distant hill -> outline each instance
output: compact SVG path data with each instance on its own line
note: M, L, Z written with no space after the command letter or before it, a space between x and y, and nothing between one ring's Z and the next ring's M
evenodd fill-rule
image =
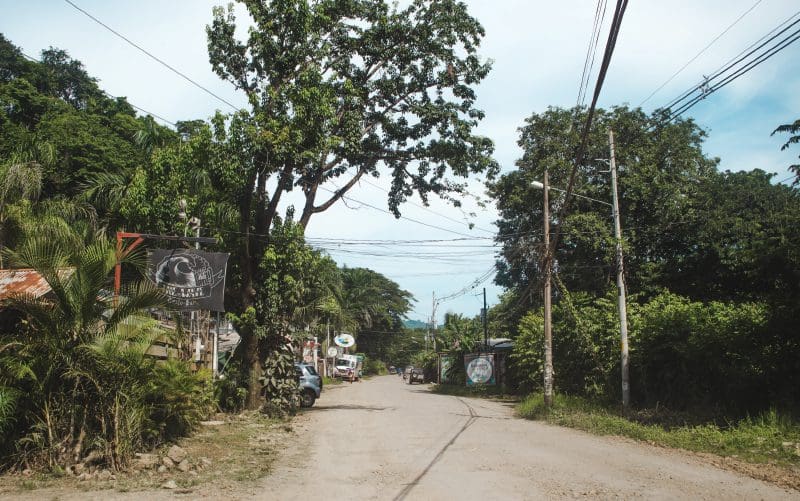
M427 323L422 321L408 319L403 322L405 327L409 329L420 329L427 328L428 324Z

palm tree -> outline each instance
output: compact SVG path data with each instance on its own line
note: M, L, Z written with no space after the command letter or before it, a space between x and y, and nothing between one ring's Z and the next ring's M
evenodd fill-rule
M101 233L82 235L61 226L48 233L39 233L26 239L16 250L4 251L13 264L34 269L43 277L51 291L48 297L36 297L29 294L12 296L7 305L22 315L24 322L16 329L0 334L0 381L0 398L8 415L8 409L14 409L17 421L14 425L16 446L25 462L44 458L50 465L68 465L82 458L89 444L97 449L113 469L122 465L131 448L131 438L141 431L143 408L136 409L136 403L141 401L141 395L134 395L138 385L145 386L142 377L152 362L143 355L159 331L146 314L147 309L164 304L162 293L150 285L139 284L131 288L117 305L113 304L108 288L110 274L116 263L115 245ZM0 426L4 422L0 408Z
M26 134L19 141L16 148L8 160L0 166L0 251L4 248L10 229L19 224L21 220L18 216L20 211L16 204L25 201L38 199L42 188L43 168L52 165L55 160L55 150L48 142L39 141L34 134ZM0 269L3 265L2 254L0 254Z

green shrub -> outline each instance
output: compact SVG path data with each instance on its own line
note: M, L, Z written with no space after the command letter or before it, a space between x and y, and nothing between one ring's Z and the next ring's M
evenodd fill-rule
M211 382L211 375L209 371L192 372L188 362L171 359L155 366L152 372L152 377L147 386L145 401L149 407L148 422L151 434L155 430L154 438L159 444L186 435L195 429L199 421L207 418L213 408L213 388Z
M219 410L226 412L238 412L244 409L247 394L246 385L246 376L241 369L241 364L237 361L231 361L227 366L224 374L214 382L214 400Z
M382 375L389 374L385 363L379 360L373 359L366 356L363 363L363 371L364 375Z

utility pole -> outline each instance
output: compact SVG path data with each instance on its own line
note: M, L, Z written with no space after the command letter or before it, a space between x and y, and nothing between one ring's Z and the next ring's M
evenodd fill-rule
M432 293L432 307L430 321L428 325L428 332L426 336L426 342L425 351L428 352L428 341L431 340L433 345L434 352L436 352L435 329L436 328L435 321L436 309L437 305L435 295L435 290Z
M627 326L626 293L624 279L622 240L619 207L613 131L609 128L610 160L610 169L612 185L613 204L612 208L616 243L616 253L618 296L618 305L621 341L621 368L622 390L623 409L626 414L629 409L630 401L629 366L628 338Z
M486 289L484 286L483 291L483 309L482 316L484 335L484 347L488 352L488 334L487 317L488 315L486 297Z
M550 245L549 197L549 183L548 170L545 168L543 178L543 223L544 255L543 259L544 271L544 284L543 288L544 302L544 328L545 348L544 383L544 401L545 405L548 409L552 407L553 401L553 373L552 350L552 328L551 305L551 287L552 255Z

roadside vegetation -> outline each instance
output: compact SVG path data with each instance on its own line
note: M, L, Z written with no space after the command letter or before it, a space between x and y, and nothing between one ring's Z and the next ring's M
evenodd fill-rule
M481 348L484 332L480 317L448 313L435 331L403 327L415 299L391 279L368 268L341 266L304 233L309 222L370 176L392 179L386 206L398 218L407 199L437 196L459 207L472 179L481 179L498 211L496 283L506 291L487 314L489 337L513 340L505 389L518 395L537 395L542 388L543 320L541 288L543 244L541 193L532 186L548 170L553 187L566 188L580 139L575 124L584 120L585 109L548 108L521 123L517 168L500 174L491 139L475 134L484 113L476 107L476 88L492 67L478 52L485 31L463 3L452 0L419 0L403 6L378 0L344 2L243 2L251 25L248 40L239 40L234 9L215 8L207 26L209 57L214 73L247 94L248 109L163 126L138 112L125 98L108 97L80 63L62 50L49 48L34 62L0 34L0 268L32 268L42 276L50 291L42 296L19 294L0 303L0 472L33 470L68 476L79 470L118 472L130 467L138 453L161 449L192 434L210 414L259 410L273 418L292 416L299 404L294 368L303 340L346 331L354 335L367 375L385 373L387 365L424 367L427 381L437 377L437 352L447 352L453 360L445 379L461 388L466 382L462 356ZM576 198L568 216L553 223L562 240L555 257L553 321L557 408L544 415L535 396L519 406L523 416L690 449L735 455L750 460L795 464L800 386L800 193L754 165L749 172L722 172L702 148L708 132L691 119L666 120L665 112L619 106L597 111L585 158L607 158L607 129L615 130L628 303L633 410L626 418L611 412L620 396L615 244L606 206ZM217 239L206 250L230 253L225 307L242 340L226 364L224 378L214 382L184 354L157 362L145 353L155 340L169 338L186 352L187 336L178 319L171 330L153 320L153 310L165 308L162 294L142 280L145 251L124 256L122 295L114 299L112 271L118 257L114 236L120 229L167 235L187 234L178 211L200 218L202 235ZM611 200L605 167L591 159L574 173L581 195L603 201ZM799 140L797 122L777 128L792 148ZM441 387L435 391L489 395L495 390ZM291 207L281 198L292 190L303 202ZM565 202L553 194L553 215ZM682 416L683 421L660 421L660 416Z
M545 407L542 395L532 395L518 405L517 412L521 417L545 421L552 424L574 428L601 435L614 435L623 436L657 445L713 454L758 463L767 463L793 467L800 465L800 425L789 416L770 410L753 417L746 417L734 422L687 424L693 422L701 421L696 414L682 414L666 411L640 410L626 417L608 407L594 404L583 398L557 394L552 410Z

